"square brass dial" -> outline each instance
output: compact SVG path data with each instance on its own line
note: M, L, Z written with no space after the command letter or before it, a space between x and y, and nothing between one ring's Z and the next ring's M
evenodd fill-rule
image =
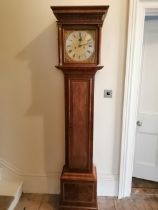
M75 30L69 29L65 29L63 32L64 54L64 63L84 63L91 64L96 63L97 52L96 47L96 30L94 29L73 29Z

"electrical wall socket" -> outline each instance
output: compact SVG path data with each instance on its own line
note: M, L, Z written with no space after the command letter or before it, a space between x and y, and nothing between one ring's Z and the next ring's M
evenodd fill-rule
M112 90L104 90L104 98L112 98Z

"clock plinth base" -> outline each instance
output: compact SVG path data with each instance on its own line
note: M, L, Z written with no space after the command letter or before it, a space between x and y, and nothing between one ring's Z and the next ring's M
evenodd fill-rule
M88 207L75 205L71 206L73 205L70 206L66 205L60 205L59 208L61 210L98 210L97 206L96 208L94 207Z
M93 169L92 173L83 173L67 172L64 168L61 177L61 196L60 207L59 205L60 210L97 210L97 186L96 169L94 166Z

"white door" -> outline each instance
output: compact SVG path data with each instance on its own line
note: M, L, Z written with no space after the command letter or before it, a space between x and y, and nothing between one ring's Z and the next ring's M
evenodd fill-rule
M137 129L136 135L135 154L134 167L133 176L136 177L149 180L156 181L158 182L158 17L146 17L145 23L144 36L143 58L142 61L142 78L140 90L140 96L139 101Z

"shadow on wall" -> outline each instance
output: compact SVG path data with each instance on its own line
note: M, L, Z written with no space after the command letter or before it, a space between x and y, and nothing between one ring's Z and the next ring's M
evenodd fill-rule
M62 168L64 159L64 81L62 72L53 67L58 64L57 51L57 33L56 22L55 22L47 28L27 46L17 55L17 59L28 62L29 70L31 71L32 79L31 77L32 95L32 103L30 107L26 113L26 116L42 116L43 121L44 133L43 142L44 148L42 148L45 158L45 172L48 174L52 172L60 172L58 171L54 171ZM37 147L38 138L35 142L33 138L31 142L31 147ZM38 158L38 154L33 154L33 158ZM34 132L38 132L37 130Z

